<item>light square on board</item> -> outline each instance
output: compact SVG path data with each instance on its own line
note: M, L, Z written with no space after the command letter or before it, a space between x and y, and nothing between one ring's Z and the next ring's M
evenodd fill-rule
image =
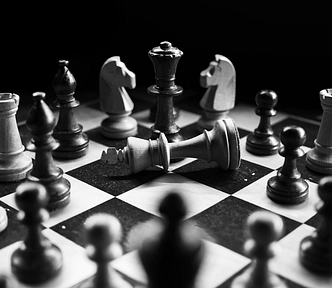
M249 264L251 260L224 247L209 241L203 241L205 253L200 269L197 276L195 287L206 288L212 288L216 287L225 281L234 274ZM147 284L147 279L146 274L141 264L137 250L136 250L116 259L112 263L112 267L128 277L136 284Z
M70 181L71 185L71 198L69 204L65 207L58 211L52 212L49 219L42 223L46 227L51 227L61 222L76 215L92 208L115 197L111 195L102 191L79 180L75 178L65 174L64 177ZM15 193L12 193L0 199L5 203L10 206L18 210L19 210L15 202Z
M132 205L155 215L160 216L158 209L161 201L169 192L175 192L183 196L185 202L186 202L188 211L186 217L189 218L230 196L228 194L182 176L170 172L170 173L164 175L142 185L120 195L118 198ZM203 193L205 197L201 197Z
M317 184L307 181L309 185L309 195L307 200L302 203L295 205L283 205L276 203L269 198L266 193L266 188L268 180L272 177L278 173L274 171L240 190L236 193L233 196L241 199L273 212L277 213L284 216L299 222L303 223L309 219L316 214L315 204L320 200L317 193Z
M285 159L285 158L281 156L277 153L272 155L255 155L251 153L246 150L246 143L247 137L244 137L240 139L241 158L254 163L261 165L265 167L268 167L272 169L277 169L283 166ZM305 153L309 151L310 149L309 147L303 146L301 147Z
M63 258L63 265L59 275L56 277L44 283L37 285L27 285L20 282L18 288L35 288L39 287L58 288L69 288L91 276L95 273L96 269L95 263L88 259L85 249L71 241L63 237L59 234L49 229L42 230L42 232L50 241L61 249ZM0 250L0 272L6 274L10 277L14 277L11 272L11 268L10 261L12 253L17 249L22 242L18 241Z
M255 111L256 107L247 104L241 103L237 103L237 105L228 113L229 117L233 118L233 119L238 127L249 131L252 132L257 128L260 120L259 116L255 114ZM280 121L281 121L287 117L287 114L281 112L277 112L276 116L270 118L270 120L272 125Z
M76 108L73 111L75 115L76 122L83 126L83 131L85 131L93 129L99 126L104 119L108 118L107 114L105 112L95 109L92 108L86 105L81 105Z
M303 267L300 262L299 257L299 251L300 243L305 237L310 235L314 232L314 228L305 224L303 224L280 240L279 243L281 247L281 253L278 253L275 258L271 262L271 270L276 273L288 279L305 287L312 288L328 288L332 287L332 276L328 276L316 275Z

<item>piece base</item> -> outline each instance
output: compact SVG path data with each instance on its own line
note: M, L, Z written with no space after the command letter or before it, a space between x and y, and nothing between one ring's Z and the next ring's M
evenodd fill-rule
M295 179L290 179L290 181L286 181L280 180L280 177L276 176L269 179L267 183L266 193L269 198L275 202L281 204L299 204L303 202L307 199L309 191L309 187L308 183L301 178Z
M306 165L309 169L318 173L330 175L332 175L332 155L324 154L319 152L317 148L313 148L307 153L306 160Z
M9 163L1 163L0 172L0 182L16 182L26 178L27 174L32 168L32 159L22 153L19 157L15 156L15 161L4 161Z
M280 146L280 141L278 137L274 135L265 136L265 137L260 136L256 136L253 132L247 136L246 145L246 150L251 153L253 154L262 156L267 155L273 155L277 153Z
M79 158L86 155L88 149L89 141L88 136L82 132L82 126L78 124L79 128L75 131L62 132L56 131L53 134L54 138L59 142L59 146L52 152L53 158L66 159L74 159Z
M27 177L28 181L35 182L42 184L46 189L49 196L49 201L47 207L46 207L48 211L54 211L63 208L69 204L70 200L70 192L71 184L67 179L63 177L63 171L59 168L58 175L53 175L47 178L39 178L32 175L28 172Z
M62 256L61 251L58 247L51 243L51 247L49 247L43 251L38 251L38 253L32 253L28 250L18 248L12 255L11 261L12 271L19 281L26 283L33 284L42 283L56 276L60 271L62 267Z
M105 137L111 139L123 139L127 138L131 136L135 136L138 132L138 126L137 122L134 118L129 116L123 117L121 117L117 119L116 120L114 116L112 118L108 118L102 121L101 126L101 134Z

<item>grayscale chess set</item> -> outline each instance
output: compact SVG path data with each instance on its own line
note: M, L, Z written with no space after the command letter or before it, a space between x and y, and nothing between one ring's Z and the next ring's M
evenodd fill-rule
M53 83L54 96L41 91L33 92L26 117L20 116L20 95L0 92L0 287L98 288L143 287L157 288L272 287L322 288L332 287L332 155L332 89L324 89L317 93L322 105L321 118L309 118L276 110L279 95L271 89L263 89L255 95L256 108L236 100L236 68L226 56L217 54L198 78L205 92L197 102L188 98L175 102L186 88L175 83L177 69L182 69L180 60L185 52L165 40L147 52L155 74L155 84L146 87L145 97L136 91L136 76L117 55L108 58L100 68L98 96L94 100L84 101L76 91L77 81L69 69L69 60L59 60ZM146 95L155 101L146 102Z

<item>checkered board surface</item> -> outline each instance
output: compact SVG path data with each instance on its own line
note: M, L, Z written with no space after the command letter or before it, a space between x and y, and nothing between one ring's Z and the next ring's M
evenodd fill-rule
M196 159L188 159L172 164L168 173L157 167L150 168L135 175L130 174L128 165L122 163L115 166L108 166L100 161L101 152L109 146L120 148L125 146L126 140L112 140L102 137L99 128L101 121L106 118L96 102L82 104L75 111L76 118L83 127L90 140L88 154L82 158L71 161L54 161L65 171L65 176L71 183L71 203L62 210L52 214L48 220L43 223L43 232L50 240L61 248L64 261L63 268L59 276L39 286L27 286L21 283L19 287L76 287L96 272L96 265L87 258L85 251L84 224L88 217L97 213L107 213L115 215L120 221L123 227L123 255L113 261L111 265L133 283L139 285L146 283L146 276L140 264L137 251L142 237L154 229L159 218L158 207L159 203L168 192L175 191L181 194L186 202L188 211L185 221L193 223L202 237L206 250L206 254L197 278L197 288L230 287L232 280L249 266L252 260L244 253L243 246L247 236L245 225L248 216L257 210L267 210L279 214L284 222L285 232L279 243L282 251L271 261L271 270L277 274L291 287L332 287L332 277L317 276L304 269L299 262L298 252L300 241L316 229L320 222L314 206L319 200L317 193L317 184L323 175L316 174L305 167L305 156L298 160L298 168L310 186L309 198L305 203L294 206L282 206L271 201L266 195L266 184L268 179L276 174L285 159L278 155L259 157L249 154L245 149L246 135L258 126L259 119L254 113L255 108L239 103L229 114L235 121L240 131L242 160L240 168L236 171L221 171L214 162L209 163ZM0 203L7 211L9 222L8 227L0 235L0 271L10 275L10 256L24 238L25 231L22 225L16 220L17 208L14 201L14 193L18 183L0 183ZM303 127L308 135L304 148L306 152L312 147L319 128L319 121L297 117L280 112L271 119L275 132L279 133L284 126L294 124ZM181 109L180 116L176 122L181 128L181 134L188 138L198 135L196 124L200 116L200 109L189 106L187 100L178 104ZM133 115L139 122L138 137L149 139L151 123L148 119L149 106L137 105ZM23 144L29 137L24 121L18 121ZM32 157L33 153L26 152Z

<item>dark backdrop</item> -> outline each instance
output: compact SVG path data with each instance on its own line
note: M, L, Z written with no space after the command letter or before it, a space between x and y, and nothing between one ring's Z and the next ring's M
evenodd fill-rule
M1 28L1 69L0 90L22 94L23 100L29 98L32 92L39 90L52 94L52 81L57 69L57 60L66 59L70 61L70 69L77 81L77 91L98 91L98 76L101 65L108 57L119 55L128 68L136 74L138 87L144 88L154 83L153 67L147 55L148 51L166 39L185 53L178 66L176 83L187 89L199 89L199 72L208 67L215 54L221 54L232 60L237 72L237 98L253 102L255 94L261 89L270 88L277 92L280 104L287 106L320 107L318 94L321 89L332 87L331 66L332 62L331 49L331 30L332 26L329 14L329 7L317 6L310 1L298 6L265 1L266 5L252 4L250 0L243 3L220 1L195 0L184 3L180 1L126 1L110 2L105 5L85 1L74 7L56 2L46 6L4 7Z

